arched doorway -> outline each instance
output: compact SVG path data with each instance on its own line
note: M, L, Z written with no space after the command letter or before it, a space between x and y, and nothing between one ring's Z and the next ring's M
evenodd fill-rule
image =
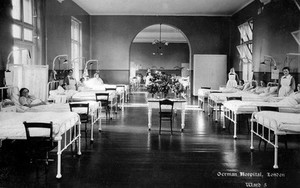
M174 74L178 76L187 77L191 77L190 72L191 51L189 42L183 32L179 29L173 26L168 25L164 24L157 24L146 27L138 33L134 39L131 44L130 51L130 80L135 77L139 75L143 78L148 70L150 69L152 72L158 70L166 73L167 74ZM143 85L143 79L141 81Z

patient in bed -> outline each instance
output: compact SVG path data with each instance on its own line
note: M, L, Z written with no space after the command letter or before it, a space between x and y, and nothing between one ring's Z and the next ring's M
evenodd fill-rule
M298 84L297 87L297 91L293 93L286 97L280 97L277 99L275 98L271 98L266 101L270 102L278 102L280 104L286 104L292 106L297 105L297 108L300 104L300 84Z
M256 94L267 93L269 88L265 86L267 85L265 81L263 80L261 80L260 83L260 85L256 87L255 88L250 90L252 92Z
M102 90L103 88L103 81L100 77L98 73L95 73L94 76L94 78L92 78L85 82L85 86L88 88L96 90Z
M19 101L22 106L32 107L35 106L44 105L47 103L45 102L40 99L38 99L31 95L29 95L29 90L26 88L22 88L20 91L20 96Z

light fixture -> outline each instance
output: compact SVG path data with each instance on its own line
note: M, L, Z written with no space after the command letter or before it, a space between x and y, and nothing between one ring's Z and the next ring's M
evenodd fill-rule
M275 75L275 71L276 72L278 72L277 68L277 64L275 60L272 56L266 55L264 55L264 61L260 63L261 65L266 66L267 64L267 60L269 63L270 69L271 79L276 79L274 80L279 79L276 77L278 77L277 73ZM272 66L274 66L274 72L272 70ZM264 75L266 72L267 71L264 71ZM272 63L273 61L273 65Z
M271 62L272 64L272 61L275 69L277 68L277 64L275 60L272 56L266 55L264 55L264 61L260 63L262 65L266 65L266 59L269 59L270 63L270 66L272 66Z
M97 68L98 70L98 65L99 61L96 59L91 59L87 61L85 65L83 76L88 77L88 67L87 69L89 62L91 66L92 65L94 64L91 62L96 62L97 64Z
M159 24L159 39L160 40L156 39L152 42L153 45L157 45L157 47L156 51L151 54L156 55L163 55L162 48L162 46L167 46L168 44L169 43L165 40L162 40L161 33L162 35L161 26L163 24Z
M15 52L20 51L26 50L28 52L27 57L29 59L31 59L30 51L26 48L16 48L18 49L13 49L8 55L6 65L6 72L10 72L9 69L8 65L9 66L11 56L15 53Z
M55 63L58 58L59 60L64 58L64 63L63 61L64 64L68 62L67 59L68 59L68 55L64 54L60 55L57 55L53 60L53 67L52 68L54 80L56 80L56 75L57 73L54 68L55 68Z
M300 56L300 53L287 53L286 56L284 63L284 67L285 66L289 67L291 62L292 62L293 58L292 60L290 57L295 56Z

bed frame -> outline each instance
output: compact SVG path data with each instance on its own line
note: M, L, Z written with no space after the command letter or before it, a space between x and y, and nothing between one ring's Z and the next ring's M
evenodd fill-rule
M80 122L81 121L77 122L77 128L76 125L72 127L69 131L66 132L58 139L57 140L58 144L57 159L57 173L56 178L59 179L62 177L61 170L61 156L62 152L68 148L70 145L72 148L72 144L77 142L75 141L78 140L77 151L78 149L77 154L80 155L81 155L81 133ZM68 132L69 132L69 136L67 136ZM63 140L63 145L62 143ZM74 135L76 136L73 136Z
M47 91L46 94L47 92L47 97L46 98L48 102L50 100L48 100L50 95L50 91L55 90L59 87L58 86L62 83L62 80L54 80L52 81L51 81L47 83Z
M215 112L215 121L218 121L219 119L219 115L218 117L219 112L221 112L222 107L222 103L220 102L218 102L211 98L209 94L208 99L208 106L207 104L208 112L208 116L209 116ZM222 93L220 90L220 92L218 91L211 91L210 94L213 93ZM213 115L212 116L213 118Z
M236 139L237 139L237 130L238 116L241 115L249 115L249 116L254 112L244 112L240 113L228 108L227 107L223 105L224 121L223 125L223 129L225 129L226 128L225 123L226 122L225 119L227 119L232 122L233 122L234 126L234 131L233 138Z
M299 134L299 133L288 131L281 131L273 129L271 126L267 125L263 125L257 122L255 118L255 114L258 112L253 112L251 118L251 144L250 148L252 152L254 150L253 141L253 137L254 133L256 135L263 140L270 144L274 147L274 163L273 167L274 169L278 169L278 136L282 135L295 134ZM272 122L276 124L276 128L278 125L278 124L276 120L271 119L271 121L269 118L269 124ZM275 139L273 141L271 135L274 135Z
M81 155L81 138L80 119L78 116L78 121L68 130L62 134L58 136L54 137L54 141L58 143L57 148L57 171L56 178L58 179L62 178L61 169L61 165L62 161L61 156L64 151L69 147L73 148L71 147L74 145L72 145L74 142L77 147L77 154L80 155ZM2 140L6 139L9 140L15 140L20 139L22 138L14 137L6 137L4 138L0 138L0 146L2 146ZM2 113L6 113L8 112L4 112ZM76 144L77 142L78 140L78 144Z
M201 87L198 91L198 107L202 110L203 110L204 113L205 109L205 105L204 107L205 101L209 100L208 99L208 96L202 95L200 95L200 90L211 90L211 87Z

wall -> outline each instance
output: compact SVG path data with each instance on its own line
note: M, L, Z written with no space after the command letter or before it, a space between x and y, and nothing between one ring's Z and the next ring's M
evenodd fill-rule
M82 47L83 51L82 52L82 57L86 57L88 61L90 58L90 17L87 12L82 9L76 4L72 1L64 1L60 3L56 0L46 0L46 20L45 18L46 25L46 33L47 41L46 39L47 64L49 64L49 69L52 69L52 62L55 56L62 54L68 54L69 58L71 58L71 17L73 16L82 23L82 42L83 40Z
M191 54L229 54L229 27L230 17L212 17L174 16L162 16L164 17L156 16L91 16L92 50L92 57L100 60L101 64L101 72L107 72L106 77L101 76L104 80L109 80L109 83L117 83L120 81L115 79L121 76L128 79L126 80L120 80L124 83L129 83L129 80L130 50L131 43L137 34L146 27L155 24L166 24L177 28L181 30L190 42L191 50Z
M3 86L4 82L3 81L4 76L4 72L6 65L7 57L12 48L13 44L13 39L11 33L11 26L13 22L10 12L12 7L10 1L11 0L2 0L0 4L0 45L0 87Z
M238 25L246 21L250 18L253 18L254 22L253 41L253 53L254 75L257 80L265 79L264 80L270 81L270 69L259 64L264 60L264 55L269 55L273 57L277 63L280 70L283 68L285 59L287 53L298 53L300 48L290 33L299 29L300 17L300 10L298 9L293 1L281 0L277 0L265 5L262 13L258 14L258 3L255 1L232 17L231 38L231 50L232 64L239 71L239 63L238 54L236 47L239 43L239 32L237 28ZM292 74L299 83L300 64L299 57L292 62L290 66Z
M162 46L162 49L163 55L153 55L153 52L156 52L158 47L157 45L153 45L150 43L134 43L131 45L130 56L130 62L134 62L137 66L138 64L140 69L145 69L150 68L154 66L157 68L163 67L165 69L174 69L175 66L181 67L181 63L189 63L189 48L187 43L171 43L167 46Z

